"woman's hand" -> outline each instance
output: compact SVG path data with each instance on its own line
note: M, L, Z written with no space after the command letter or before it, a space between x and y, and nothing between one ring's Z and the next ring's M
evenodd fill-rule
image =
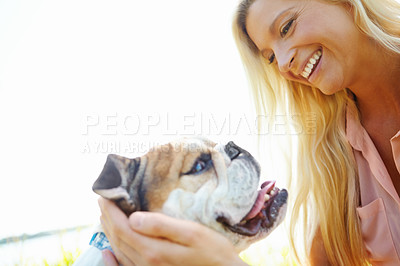
M119 264L117 260L111 251L107 249L104 249L102 252L102 257L103 261L106 266L119 266Z
M204 226L194 222L176 219L159 213L143 212L135 212L128 219L124 213L111 201L100 198L99 203L102 213L101 219L104 230L109 240L119 262L125 266L130 265L246 265L237 255L231 243L222 235Z

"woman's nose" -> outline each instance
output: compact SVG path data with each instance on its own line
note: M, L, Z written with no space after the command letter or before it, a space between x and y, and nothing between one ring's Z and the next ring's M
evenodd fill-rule
M279 51L279 50L275 52L275 54L278 66L280 72L285 73L286 73L293 70L294 64L294 60L295 52L292 50L283 50Z

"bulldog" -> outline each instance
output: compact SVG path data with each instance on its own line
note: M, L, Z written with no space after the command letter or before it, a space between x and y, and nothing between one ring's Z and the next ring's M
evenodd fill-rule
M105 198L112 200L128 215L136 211L145 211L160 212L173 217L195 221L209 227L222 234L231 241L238 253L253 243L264 238L281 223L286 213L288 193L285 189L278 189L273 181L263 182L259 190L260 168L258 163L250 153L231 142L224 145L218 144L202 138L186 138L153 148L143 156L131 159L112 154L108 156L104 167L93 187L94 192ZM93 256L97 256L101 259L100 249L109 248L104 234L100 232L93 237L91 243L98 248L97 255L87 255L87 260L92 266L94 262Z

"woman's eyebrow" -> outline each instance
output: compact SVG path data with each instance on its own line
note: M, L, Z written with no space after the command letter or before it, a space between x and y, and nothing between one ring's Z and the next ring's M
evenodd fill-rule
M288 8L282 11L277 15L273 21L270 26L270 32L273 33L277 22L280 17L285 13L289 11L295 7L291 7L289 8Z

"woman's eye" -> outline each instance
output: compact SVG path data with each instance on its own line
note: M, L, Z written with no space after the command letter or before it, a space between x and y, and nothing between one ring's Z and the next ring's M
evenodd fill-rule
M268 60L270 65L271 64L274 62L275 58L275 54L271 54L273 55L269 56Z
M280 33L281 37L283 37L287 34L291 27L294 21L294 19L290 19L290 21L282 28Z

